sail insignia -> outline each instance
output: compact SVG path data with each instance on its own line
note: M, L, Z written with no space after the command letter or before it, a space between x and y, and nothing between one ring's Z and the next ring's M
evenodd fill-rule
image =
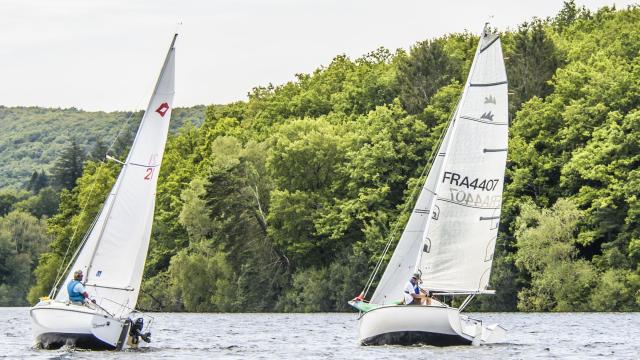
M162 117L164 117L166 113L169 109L169 105L165 102L164 102L154 111L157 112Z
M484 104L492 104L496 105L496 98L492 95L487 95L489 96L485 97Z
M487 119L485 120L492 121L493 123L494 114L490 111L483 113L480 118L483 119Z

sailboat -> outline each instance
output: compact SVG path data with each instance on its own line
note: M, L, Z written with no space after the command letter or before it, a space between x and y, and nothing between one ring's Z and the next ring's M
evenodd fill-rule
M145 325L145 317L135 310L140 288L152 228L157 182L168 132L174 94L175 54L176 33L173 38L149 103L140 124L129 154L124 162L108 157L120 163L122 167L117 179L93 224L87 233L63 274L49 294L30 309L31 324L36 347L54 349L66 345L95 350L118 350L139 345L140 339L150 342L149 322ZM67 287L78 269L85 274L83 285L95 302L70 302Z
M375 277L376 269L362 294L348 303L360 311L359 338L362 345L405 344L418 343L439 346L503 342L507 331L497 324L487 325L462 313L464 309L476 295L496 293L488 287L500 216L508 140L508 86L500 39L485 24L463 92L443 137L409 219L371 299L366 301L366 293ZM421 286L440 299L432 298L430 305L401 305L404 287L415 272L423 281ZM467 296L457 309L441 300L443 296Z

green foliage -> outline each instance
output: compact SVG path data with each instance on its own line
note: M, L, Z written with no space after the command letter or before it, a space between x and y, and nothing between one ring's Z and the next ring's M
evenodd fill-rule
M205 245L198 251L190 252L188 248L181 251L171 259L171 263L168 270L170 281L170 286L169 290L176 300L184 306L184 310L194 312L229 311L235 301L235 290L233 286L233 271L227 261L223 252L216 251Z
M588 296L592 287L597 283L596 270L588 261L577 259L576 236L578 224L582 214L572 202L561 198L555 203L551 209L539 209L535 205L527 204L522 206L520 215L516 221L516 234L518 251L516 255L516 265L531 274L531 286L519 292L519 310L543 311L547 310L562 311L583 311L589 309Z
M29 291L28 300L32 303L36 302L39 297L47 295L57 279L61 275L60 271L68 264L72 255L100 209L108 192L115 181L115 174L120 168L114 164L96 163L87 161L83 175L77 181L77 186L71 191L63 190L60 195L60 203L58 212L48 220L48 230L53 238L49 246L49 252L43 253L34 271L36 276L36 282Z
M505 50L509 55L505 63L509 80L510 100L510 113L515 113L523 103L535 96L542 98L550 94L554 88L548 83L556 71L563 63L562 55L549 35L547 25L542 21L537 19L532 22L522 24L517 31L505 37Z
M58 209L59 203L59 193L51 187L42 188L37 194L26 199L13 204L13 208L22 210L30 213L38 218L49 217L55 214Z
M75 187L77 179L82 175L83 165L85 158L84 154L76 140L72 140L70 145L62 151L61 155L52 168L53 183L57 188L70 190Z
M4 190L0 190L0 216L4 216L13 210L15 206L15 204L28 198L32 194L27 191L21 190L21 191L10 189L6 189Z
M43 170L39 173L35 170L31 177L31 178L26 188L29 191L33 191L34 193L38 193L41 189L49 185L49 177L45 174Z
M636 311L640 302L640 275L637 271L621 269L607 269L601 276L598 284L591 294L589 300L591 310L600 311L609 311L613 310L620 311Z
M422 180L421 175L457 103L477 44L477 36L465 33L419 42L407 53L379 49L354 61L343 54L310 74L298 74L294 82L253 88L247 101L193 110L200 115L189 121L176 109L173 120L188 122L169 138L158 185L153 232L139 306L154 310L193 311L347 311L346 301L359 293L379 255L393 229L402 229ZM577 310L638 310L640 306L640 170L640 55L639 7L618 11L607 7L592 13L569 0L556 18L528 22L502 36L510 85L510 146L500 230L494 257L491 282L498 295L475 303L476 310L572 311ZM75 187L60 193L60 207L47 223L53 240L49 252L40 255L30 296L32 301L49 290L68 249L74 249L111 185L118 168L88 161ZM54 203L46 187L39 186L39 193L0 191L0 215L19 209L42 217L50 215ZM41 172L51 170L52 156L42 154L43 161L10 178L10 184L26 183L37 168L31 187L35 190ZM78 145L92 159L97 159L106 148L94 139ZM0 127L16 114L40 109L0 108ZM121 154L128 148L134 128L128 128L113 152ZM58 156L74 133L50 146ZM59 109L57 115L82 116L85 122L89 113ZM125 119L126 113L99 114L95 117ZM13 145L26 130L13 127ZM98 138L110 139L113 122ZM41 109L40 120L57 111ZM6 143L0 135L0 149L16 148ZM87 210L81 217L80 208L88 198ZM77 130L90 133L76 122Z
M118 138L125 144L116 144L115 153L120 154L124 147L130 145L132 136L137 129L142 112L88 112L73 108L63 109L51 109L35 107L5 107L0 104L0 189L7 187L19 188L27 185L34 171L49 173L53 165L74 138L83 154L92 154L92 160L104 160L106 145L109 145L122 125L126 123L124 133ZM172 131L187 123L198 125L202 123L205 107L200 105L189 108L175 108L172 113Z
M277 305L277 310L288 312L316 312L339 311L348 311L349 307L344 299L353 298L356 291L364 286L364 282L369 274L368 258L359 250L357 253L348 253L338 257L328 267L312 268L296 272L293 276L291 286L284 294Z
M34 278L31 272L34 263L36 263L41 253L45 251L50 239L46 232L45 222L23 211L16 210L0 218L0 306L26 306L26 292L33 282Z

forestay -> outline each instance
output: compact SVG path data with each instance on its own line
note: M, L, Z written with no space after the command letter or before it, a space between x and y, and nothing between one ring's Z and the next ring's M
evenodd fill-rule
M101 211L61 288L56 296L56 300L67 300L66 284L72 279L74 271L81 269L85 274L85 286L90 294L97 299L99 304L108 311L115 314L124 311L126 307L133 309L137 301L152 227L157 182L169 127L174 93L175 53L174 47L177 35L175 35L167 55L150 101L141 122L130 152L114 185Z
M430 210L431 214L427 222L417 268L423 275L424 286L432 290L455 292L481 292L487 288L492 264L500 216L507 153L508 131L508 87L500 40L496 34L490 34L485 27L451 130L451 140L445 146L445 156L437 178L436 197Z

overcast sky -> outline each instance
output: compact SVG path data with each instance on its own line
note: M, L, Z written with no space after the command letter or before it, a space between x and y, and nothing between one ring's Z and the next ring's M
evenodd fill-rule
M491 15L492 25L504 31L532 18L554 16L562 6L562 0L445 0L439 1L419 0L200 0L0 0L0 105L15 106L77 107L87 110L130 110L143 108L146 104L177 23L182 22L177 47L176 106L230 102L244 99L252 87L269 83L280 84L293 79L296 73L307 73L322 65L327 65L336 54L344 54L356 58L381 46L391 49L408 48L415 42L453 32L471 31L477 34ZM576 0L593 10L605 5L615 5L619 8L638 2L630 0Z

